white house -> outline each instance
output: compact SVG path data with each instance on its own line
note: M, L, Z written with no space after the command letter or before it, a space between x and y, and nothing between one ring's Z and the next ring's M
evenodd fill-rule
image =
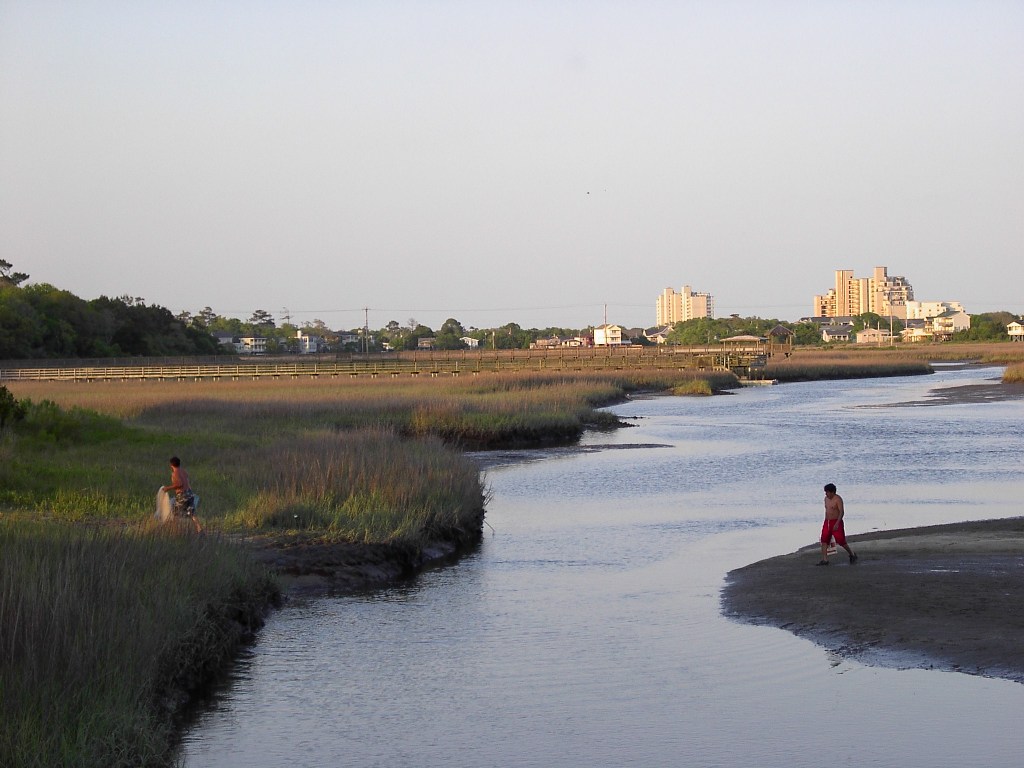
M893 342L893 337L889 332L874 328L866 328L856 333L856 344L868 344L880 346L883 345L891 345Z
M939 340L947 340L952 338L953 334L970 329L971 325L970 315L962 311L950 310L930 319L930 329L934 339Z
M913 326L905 328L900 334L902 342L917 342L932 341L932 336L931 331L923 326Z
M324 340L319 336L306 333L302 330L298 330L296 336L298 344L298 351L302 354L311 354L319 352Z
M236 351L240 354L257 355L262 355L266 353L266 348L267 340L265 337L251 336L249 337L240 337L235 344Z
M610 324L603 324L594 328L594 346L617 346L622 344L622 327Z
M479 347L480 341L474 337L464 336L459 339L470 349L476 349Z
M1010 341L1024 341L1024 324L1018 321L1014 321L1007 325L1007 331Z

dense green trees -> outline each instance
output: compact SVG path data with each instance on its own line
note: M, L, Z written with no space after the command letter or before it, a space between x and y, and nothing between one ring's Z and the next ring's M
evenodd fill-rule
M435 347L439 349L451 350L456 349L464 349L467 345L461 338L467 335L465 330L461 323L453 318L448 318L442 325L435 337Z
M788 325L794 333L794 345L815 345L821 343L822 339L821 333L821 329L816 323L810 322L805 322Z
M955 340L985 341L990 340L1008 340L1007 325L1017 319L1014 315L1008 312L996 312L994 313L985 313L971 316L971 326L969 330L958 333L953 336Z
M21 285L29 276L13 272L9 262L0 261L0 359L78 358L122 356L169 356L218 354L218 344L205 330L193 324L186 325L163 307L146 305L143 299L124 296L112 299L104 296L89 302L46 283Z
M794 325L775 319L766 319L755 317L743 318L733 314L727 318L697 318L676 324L668 335L669 344L691 345L712 344L729 337L741 335L767 336L770 331L780 324L794 330ZM819 333L816 341L820 341Z

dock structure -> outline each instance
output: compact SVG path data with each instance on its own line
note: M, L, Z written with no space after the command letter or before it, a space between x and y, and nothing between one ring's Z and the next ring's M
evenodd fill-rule
M715 344L686 347L650 347L638 346L518 350L435 350L385 353L378 355L359 355L319 356L311 360L297 360L293 357L191 361L184 359L117 361L116 365L105 364L103 360L79 361L74 366L64 363L33 367L18 363L0 362L0 381L131 381L152 380L169 381L282 378L399 377L476 375L493 372L536 371L593 371L659 369L664 370L731 370L742 378L753 378L772 356L783 351L778 345L759 337L737 337Z

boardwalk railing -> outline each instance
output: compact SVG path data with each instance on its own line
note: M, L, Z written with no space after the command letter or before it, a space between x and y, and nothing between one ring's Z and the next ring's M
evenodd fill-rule
M741 374L764 365L772 353L765 344L745 347L714 345L700 348L646 348L629 352L598 349L564 351L526 350L488 352L413 354L404 356L354 358L349 360L284 362L277 360L229 363L182 364L58 367L0 367L0 381L65 381L198 380L282 378L359 377L480 374L484 372L513 371L583 371L661 369L733 370Z

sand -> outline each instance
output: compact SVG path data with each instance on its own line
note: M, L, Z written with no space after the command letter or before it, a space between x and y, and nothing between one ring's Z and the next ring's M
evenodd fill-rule
M905 668L935 668L1024 682L1024 517L873 533L849 537L849 543L860 558L851 566L842 548L827 567L817 567L821 549L815 545L729 572L722 594L723 612L739 620L779 627L812 640L839 655L868 663Z

